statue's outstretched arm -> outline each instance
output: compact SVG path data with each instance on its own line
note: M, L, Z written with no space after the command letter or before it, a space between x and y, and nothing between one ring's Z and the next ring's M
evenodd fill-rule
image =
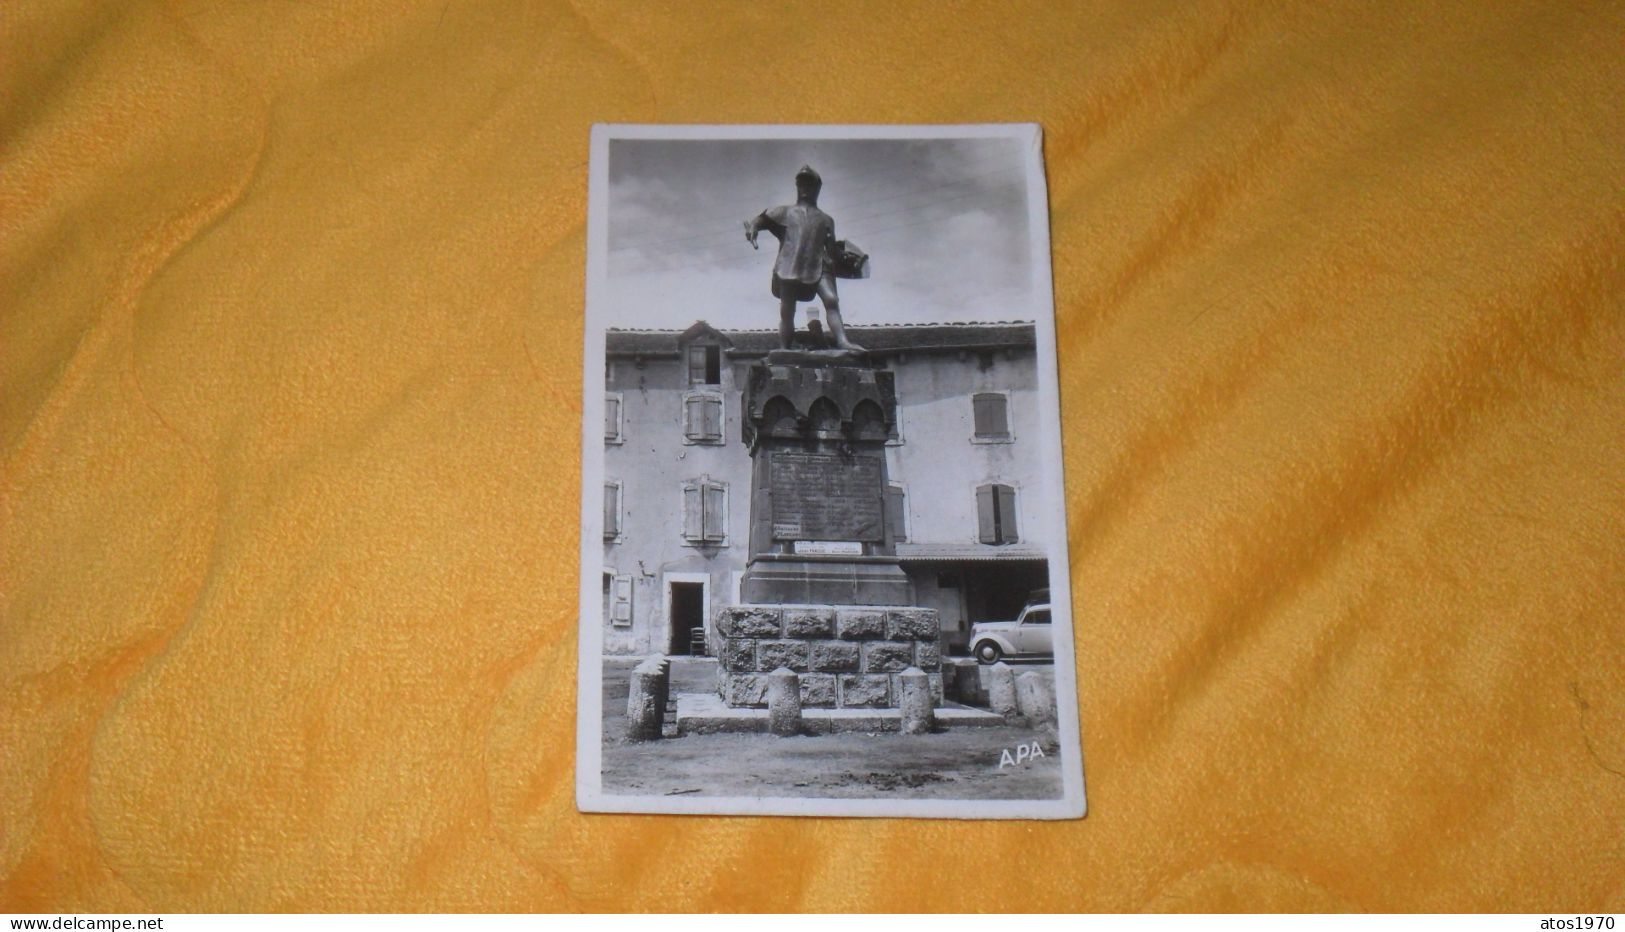
M782 240L784 233L783 214L785 209L781 207L775 207L763 211L744 223L745 235L748 242L755 248L757 244L757 235L762 230L766 230Z

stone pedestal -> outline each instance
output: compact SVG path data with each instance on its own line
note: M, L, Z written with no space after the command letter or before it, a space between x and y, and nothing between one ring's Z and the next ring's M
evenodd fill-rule
M769 706L770 685L795 673L802 708L897 708L903 699L902 672L914 668L908 693L918 707L921 686L932 703L941 704L943 692L937 612L913 607L913 588L895 556L896 529L888 526L885 496L888 482L884 443L896 435L896 399L892 373L868 367L854 353L779 350L749 370L742 403L744 439L753 459L749 559L741 583L741 604L720 607L711 631L713 653L719 658L719 694L729 707Z
M896 398L892 373L863 366L853 354L780 350L749 370L742 405L743 438L753 459L748 564L741 583L741 600L757 604L908 605L913 602L912 586L895 557L895 529L887 527L884 497L888 486L884 443L896 435Z
M752 559L741 582L741 598L756 603L854 605L899 605L911 601L912 585L895 560L866 561L861 558L818 559L769 554Z
M896 708L904 696L901 674L913 667L923 674L933 705L942 705L943 689L938 633L939 620L936 610L910 607L763 605L724 605L715 617L720 694L728 706L765 708L769 703L770 674L782 668L799 675L800 705L805 708Z

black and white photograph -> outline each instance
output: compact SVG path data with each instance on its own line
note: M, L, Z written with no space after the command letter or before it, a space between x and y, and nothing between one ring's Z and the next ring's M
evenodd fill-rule
M1036 125L963 126L596 126L591 145L585 335L577 805L587 811L981 818L1080 818L1085 810L1071 618L1046 194Z

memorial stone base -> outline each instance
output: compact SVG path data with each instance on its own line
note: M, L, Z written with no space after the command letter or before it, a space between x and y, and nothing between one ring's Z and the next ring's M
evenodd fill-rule
M918 607L736 604L720 607L714 621L711 649L718 660L718 690L723 702L732 707L766 708L769 673L783 666L799 675L803 708L897 708L901 700L900 673L913 666L926 673L934 705L943 704L942 659L938 644L939 622L937 610Z

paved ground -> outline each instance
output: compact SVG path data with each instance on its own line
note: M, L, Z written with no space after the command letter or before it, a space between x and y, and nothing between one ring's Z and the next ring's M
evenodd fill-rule
M629 673L636 660L605 660L603 678L603 791L642 795L755 796L799 796L833 798L984 799L1048 799L1062 796L1059 743L1053 731L1014 727L961 728L923 736L853 734L780 738L764 735L700 735L646 742L628 742L624 715ZM714 663L674 657L672 691L702 691L714 688ZM1000 768L1001 753L1037 741L1046 756Z

